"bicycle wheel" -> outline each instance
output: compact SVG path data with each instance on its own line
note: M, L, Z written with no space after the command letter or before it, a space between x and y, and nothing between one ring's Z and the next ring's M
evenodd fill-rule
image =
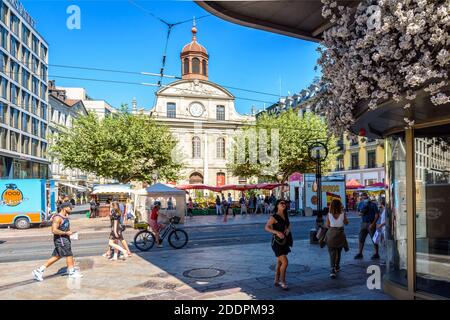
M151 249L154 245L155 244L155 240L154 235L150 232L145 230L143 231L138 232L134 238L134 243L135 247L142 251L147 251Z
M187 244L188 240L188 235L184 230L180 229L174 229L170 234L168 238L168 241L171 246L176 249L180 249L184 247Z

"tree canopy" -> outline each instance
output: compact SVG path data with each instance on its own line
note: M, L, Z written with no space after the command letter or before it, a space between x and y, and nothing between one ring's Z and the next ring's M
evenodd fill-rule
M253 177L276 182L278 174L282 173L284 182L292 174L296 172L305 173L314 172L315 164L309 157L309 146L314 142L323 142L328 149L328 156L322 164L325 173L335 162L337 150L335 137L330 135L326 124L322 118L309 111L302 116L291 110L277 115L263 115L257 119L256 125L249 125L243 128L243 132L235 136L227 166L234 175L248 178Z
M91 112L74 120L72 129L62 128L58 134L52 137L54 141L50 149L50 155L57 158L61 164L70 169L77 169L94 174L99 177L115 179L123 183L133 181L151 182L156 174L158 178L176 181L183 164L176 161L173 155L177 142L167 127L157 123L147 115L135 115L127 112L124 107L120 112L101 119Z

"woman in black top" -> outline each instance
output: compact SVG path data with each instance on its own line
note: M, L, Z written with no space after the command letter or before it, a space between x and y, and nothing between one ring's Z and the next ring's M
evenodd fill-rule
M287 211L287 206L285 200L278 200L275 205L275 212L269 219L265 227L266 231L273 234L272 241L272 248L277 258L277 263L275 271L275 276L274 285L283 287L281 289L287 290L288 288L286 284L286 272L288 265L288 259L287 257L293 244L293 240L291 232L291 227Z

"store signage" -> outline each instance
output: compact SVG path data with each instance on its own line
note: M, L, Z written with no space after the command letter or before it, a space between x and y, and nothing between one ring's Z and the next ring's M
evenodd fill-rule
M17 11L26 21L31 27L35 28L36 23L35 22L35 21L28 13L25 9L21 2L17 0L7 0Z
M1 197L2 201L5 205L13 207L18 205L22 203L23 199L23 195L21 190L14 184L6 184L6 188L3 192Z

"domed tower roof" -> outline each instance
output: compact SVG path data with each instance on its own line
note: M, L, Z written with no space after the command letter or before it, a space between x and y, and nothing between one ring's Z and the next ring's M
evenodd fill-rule
M182 79L195 79L208 80L208 62L209 56L205 47L198 43L196 38L197 30L194 19L192 30L192 41L184 46L180 54L182 69Z
M192 53L202 53L206 55L208 55L207 51L205 47L198 43L196 39L197 29L194 24L191 30L192 32L192 41L184 46L181 52L182 56L183 54Z

